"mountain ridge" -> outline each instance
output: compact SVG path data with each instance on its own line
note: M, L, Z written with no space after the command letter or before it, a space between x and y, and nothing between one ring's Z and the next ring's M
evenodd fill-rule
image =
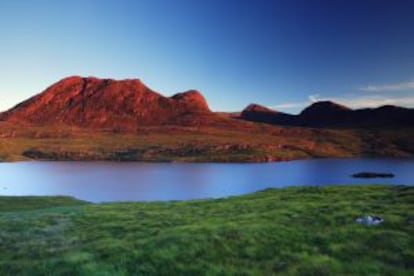
M255 103L247 106L237 117L224 112L215 112L211 111L205 98L200 91L193 89L178 93L167 97L149 88L139 79L129 79L117 80L109 78L84 77L79 76L69 76L51 85L40 93L20 103L8 110L0 113L0 121L23 122L35 125L58 125L62 124L87 128L106 128L132 130L144 126L177 125L181 126L216 125L233 128L244 128L242 121L257 122L285 126L326 128L347 127L414 126L414 109L388 105L375 108L353 109L331 101L323 101L315 102L301 111L298 115L294 115L278 111Z
M131 128L139 126L173 124L176 117L184 114L193 113L213 115L203 95L198 90L191 90L175 94L170 97L166 97L150 89L140 79L127 79L123 80L103 79L92 77L69 76L53 84L40 93L18 104L2 114L2 120L21 121L42 125L47 124L63 124L94 128L120 126Z
M297 115L290 114L276 111L266 107L255 104L254 110L249 104L243 111L240 116L242 119L257 122L261 122L276 125L308 127L320 127L325 128L334 127L344 127L348 128L357 127L378 127L385 126L389 127L396 126L414 126L414 109L397 106L389 105L380 106L376 108L372 108L352 109L343 105L330 101L321 101L313 103L304 109Z
M240 113L212 112L201 92L190 90L167 97L150 89L139 79L118 80L89 77L71 76L53 84L42 92L18 104L0 115L0 161L27 160L110 160L165 162L265 162L298 159L333 157L413 157L414 153L412 118L412 110L393 106L384 106L379 108L352 110L331 102L314 103L297 116L277 111L255 104L251 105ZM366 125L374 127L355 129ZM345 129L334 129L339 126Z

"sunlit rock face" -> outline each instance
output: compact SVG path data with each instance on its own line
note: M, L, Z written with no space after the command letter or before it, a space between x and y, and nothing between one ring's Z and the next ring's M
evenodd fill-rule
M177 94L171 97L166 97L150 89L138 79L117 80L109 79L102 79L91 77L86 78L77 76L73 76L61 80L51 86L41 93L19 104L3 114L3 120L16 120L39 124L61 124L100 128L105 127L129 127L172 124L182 115L195 114L212 114L204 97L200 92L193 90Z

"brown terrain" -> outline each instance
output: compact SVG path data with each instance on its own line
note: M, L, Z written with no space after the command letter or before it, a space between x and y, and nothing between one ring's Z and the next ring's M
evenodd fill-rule
M414 157L413 110L399 107L387 106L374 109L353 110L331 102L316 102L296 116L272 110L256 104L251 104L240 113L212 112L209 108L206 100L200 92L193 90L166 97L150 89L138 79L118 80L73 76L55 83L39 94L0 114L0 161L25 160L29 159L68 160L192 161L251 162L286 160L302 158L373 156Z

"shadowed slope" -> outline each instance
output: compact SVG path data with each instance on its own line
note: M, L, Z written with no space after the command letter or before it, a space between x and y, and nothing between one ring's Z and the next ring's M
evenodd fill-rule
M301 121L301 125L308 126L334 126L338 124L343 124L348 122L353 113L351 109L342 105L329 101L319 101L321 102L316 102L311 105L303 110L298 116L300 121Z
M276 111L266 107L256 104L251 104L242 111L241 116L244 119L257 122L272 123L280 124L285 125L296 125L296 116Z
M383 106L376 108L370 108L354 110L342 105L329 101L316 102L306 108L298 115L292 115L275 111L259 105L252 104L245 108L241 114L241 118L247 120L251 121L268 123L276 125L300 126L309 127L345 127L349 128L362 127L387 127L414 126L414 109L405 108L396 106Z

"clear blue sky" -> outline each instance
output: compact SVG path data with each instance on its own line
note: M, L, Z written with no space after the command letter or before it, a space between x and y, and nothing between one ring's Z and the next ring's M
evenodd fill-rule
M253 102L295 113L314 100L331 99L355 107L370 106L388 103L414 107L414 0L380 0L301 0L137 0L133 1L111 0L0 0L0 110L4 110L41 91L61 78L71 75L122 78L139 78L151 88L167 96L193 87L203 92L214 111L236 111Z

